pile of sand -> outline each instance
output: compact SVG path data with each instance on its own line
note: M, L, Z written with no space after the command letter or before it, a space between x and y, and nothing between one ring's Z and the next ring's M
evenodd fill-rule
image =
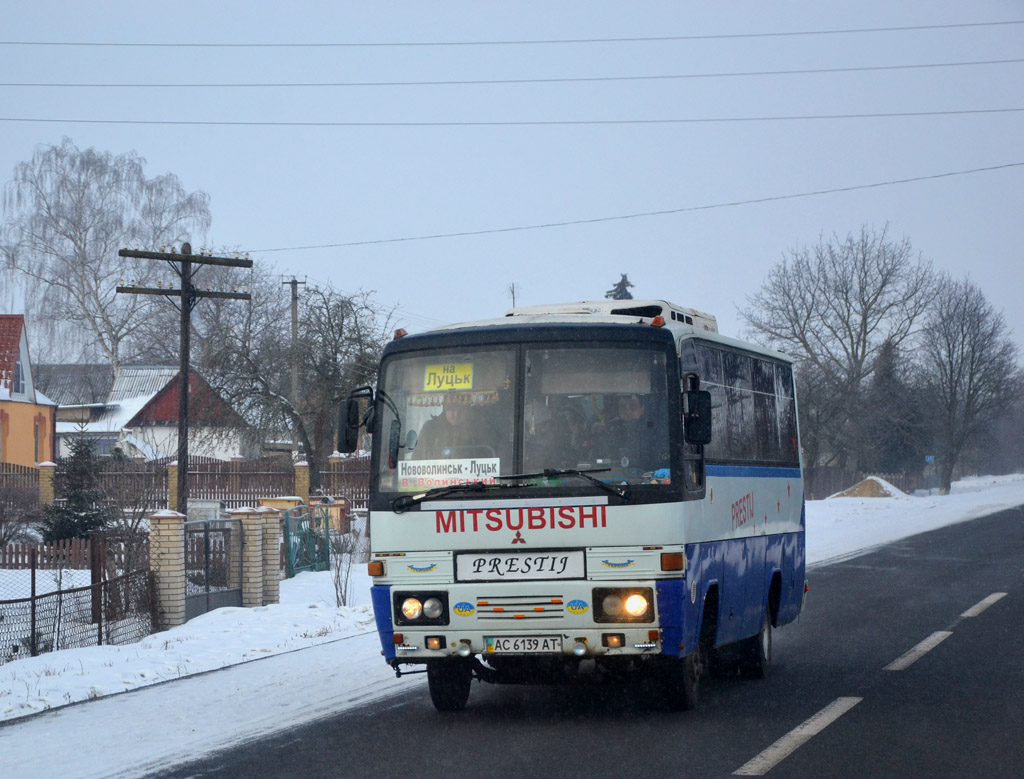
M868 477L855 485L844 491L836 494L830 497L853 497L864 498L897 497L905 494L900 490L884 480L877 477Z

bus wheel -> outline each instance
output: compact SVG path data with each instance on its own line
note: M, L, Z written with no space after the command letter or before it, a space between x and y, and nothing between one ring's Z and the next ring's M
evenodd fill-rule
M740 670L742 677L749 679L762 679L767 676L772 660L772 629L770 613L766 608L759 633L747 639L743 643L741 655Z
M469 662L458 660L443 660L427 663L428 687L433 705L437 711L459 711L465 708L469 697L472 678L472 668Z
M663 678L665 699L671 708L678 710L692 710L697 706L701 679L705 673L704 665L703 652L699 650L682 658L666 658L665 674Z

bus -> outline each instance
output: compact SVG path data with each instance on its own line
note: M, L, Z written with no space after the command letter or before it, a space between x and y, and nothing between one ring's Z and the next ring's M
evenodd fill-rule
M464 709L474 678L491 683L554 683L581 677L646 677L671 708L695 708L702 679L711 672L761 678L771 666L773 629L794 621L803 610L806 588L804 498L792 360L784 354L720 335L714 316L658 300L610 300L512 309L504 317L409 335L400 330L383 351L376 387L354 389L339 416L339 450L352 452L362 426L371 436L369 512L371 599L384 657L398 674L424 672L437 711Z

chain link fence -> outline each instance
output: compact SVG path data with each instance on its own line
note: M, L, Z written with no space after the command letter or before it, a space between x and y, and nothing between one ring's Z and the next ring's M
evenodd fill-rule
M106 568L98 562L104 557L97 554L97 564L91 569L41 569L34 565L24 569L0 569L0 664L14 660L62 649L109 644L117 645L135 642L153 632L154 595L149 571L145 569L106 578Z

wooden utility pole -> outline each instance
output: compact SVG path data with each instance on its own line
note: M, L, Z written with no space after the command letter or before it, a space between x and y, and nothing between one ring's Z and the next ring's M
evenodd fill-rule
M180 310L180 346L178 430L178 480L177 487L178 511L187 516L188 489L188 434L190 347L190 320L192 309L199 298L251 300L250 294L235 292L218 292L196 289L193 283L194 275L201 265L212 265L251 268L253 264L251 259L238 257L219 257L206 254L193 255L190 243L182 244L180 255L172 247L170 252L159 252L122 249L117 253L120 257L166 261L181 279L180 289L130 286L117 286L116 293L166 296Z
M292 407L298 410L298 362L297 355L298 333L298 285L307 283L304 281L300 282L294 277L289 281L285 281L281 283L291 286L291 399ZM298 450L298 424L293 421L293 455L297 456Z

